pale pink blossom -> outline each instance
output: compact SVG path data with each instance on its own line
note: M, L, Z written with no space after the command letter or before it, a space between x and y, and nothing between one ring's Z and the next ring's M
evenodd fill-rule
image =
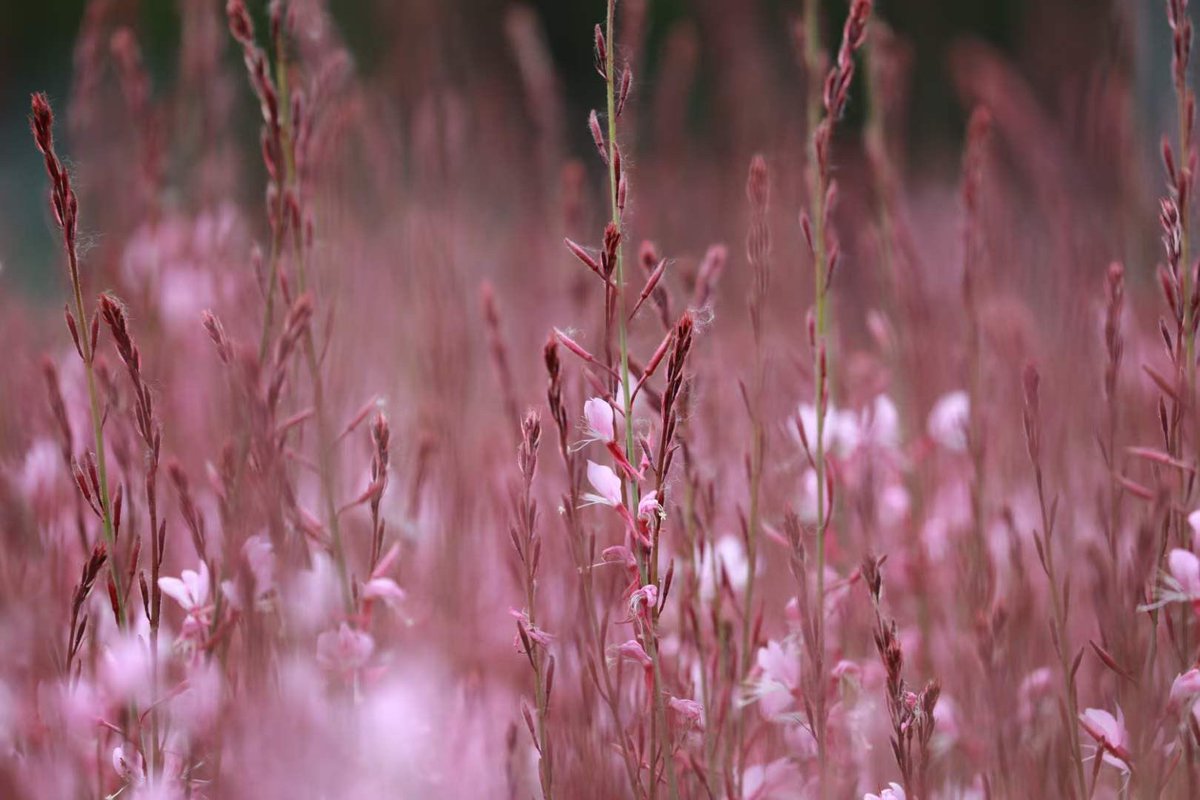
M585 501L590 504L606 505L612 507L622 506L621 481L614 471L608 467L589 460L587 466L587 477L595 492L582 495Z
M264 534L258 534L247 538L242 548L242 553L251 576L251 588L256 605L266 601L274 587L275 559L272 543ZM221 582L221 591L235 609L245 610L247 605L240 585L236 580L229 579Z
M137 785L145 782L145 771L141 755L135 750L119 744L112 750L111 759L114 770L121 779L131 784Z
M183 569L180 578L166 577L160 577L158 582L161 590L175 601L189 614L203 608L208 602L210 590L210 578L207 565L202 560L197 571Z
M616 656L622 659L635 661L645 668L650 669L654 664L639 642L631 639L615 647Z
M110 697L138 701L151 699L150 691L153 675L149 644L146 638L129 633L119 635L104 649L99 666L99 676Z
M356 630L343 622L336 631L328 631L318 636L317 651L318 661L322 667L337 673L351 673L364 666L374 651L374 642L371 636L365 632Z
M584 413L589 435L588 441L595 441L607 444L615 442L615 420L613 407L605 400L598 397L593 397L584 403Z
M858 683L861 679L862 667L856 662L851 660L841 659L830 672L831 677L835 682L848 681Z
M1167 569L1162 579L1162 585L1158 591L1156 601L1139 607L1143 611L1158 608L1171 603L1182 602L1191 603L1195 611L1200 615L1200 559L1190 550L1176 548L1171 550L1167 562Z
M859 426L862 443L886 450L894 449L900 445L900 428L899 413L894 403L888 395L880 394L875 399L872 405L862 412Z
M652 584L648 584L633 592L629 600L631 613L635 616L648 614L657 604L658 592L658 587Z
M40 501L51 495L60 477L60 467L62 460L60 447L49 437L40 437L33 442L26 454L19 474L18 487L25 496L35 501Z
M1189 599L1193 600L1200 599L1200 559L1192 551L1176 548L1169 553L1168 566L1171 577L1178 583L1183 594Z
M1200 508L1188 514L1187 520L1192 531L1192 546L1194 550L1200 548Z
M678 714L681 719L692 725L702 725L703 707L700 703L693 700L675 697L671 697L668 702L669 707Z
M1104 761L1124 772L1129 771L1129 736L1125 727L1123 714L1119 706L1116 718L1106 710L1089 708L1079 715L1080 724L1084 729L1097 743L1097 754L1102 756Z
M1023 723L1028 724L1041 712L1048 709L1051 704L1050 696L1053 691L1054 673L1049 667L1041 667L1030 672L1022 681L1018 689L1018 714Z
M379 599L392 608L398 608L405 602L406 594L403 589L398 586L394 580L384 577L370 579L363 584L362 596L367 599Z
M824 410L824 418L821 428L822 432L821 441L826 452L840 456L847 456L859 446L862 436L860 417L851 411L842 411L829 404ZM808 447L815 452L818 442L817 433L818 425L816 409L812 404L804 403L799 408L796 419Z
M1187 704L1192 704L1200 693L1200 669L1194 667L1176 677L1170 690L1169 697L1169 707L1173 710L1180 710Z
M183 569L180 578L168 577L160 577L158 583L163 593L175 600L186 613L184 624L181 633L184 639L196 639L203 635L211 620L212 607L210 603L210 574L206 563L202 560L197 571Z
M801 778L798 766L790 758L784 757L763 765L758 764L747 767L744 773L742 794L743 800L772 800L803 796L795 791Z
M772 718L789 711L800 695L801 676L800 671L800 650L795 641L791 638L780 641L772 640L757 651L756 662L760 674L752 695L758 700L763 715Z
M959 390L945 394L937 400L930 412L927 422L927 431L931 439L946 449L956 452L965 451L967 444L967 427L970 415L970 399L966 392Z
M890 782L888 786L880 791L878 794L872 793L868 793L864 795L863 800L907 800L906 794L902 786L895 782Z
M628 568L637 569L637 561L629 548L622 545L615 545L604 549L600 555L604 563L615 564L622 564Z
M638 519L648 523L656 515L660 513L662 509L658 499L658 494L656 490L652 490L644 495L641 499L638 506Z

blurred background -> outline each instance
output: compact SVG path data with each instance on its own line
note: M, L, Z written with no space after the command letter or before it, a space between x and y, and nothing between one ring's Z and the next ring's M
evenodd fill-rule
M1133 88L1132 127L1142 159L1154 159L1157 132L1169 110L1169 39L1160 2L1125 0L879 0L878 12L905 41L911 65L905 144L908 179L954 178L965 118L962 87L954 80L985 52L998 53L1017 71L1046 117L1068 132L1087 127L1085 100L1113 74ZM651 97L662 80L676 80L679 61L690 71L685 114L690 145L718 157L764 146L764 128L779 129L778 119L800 109L802 81L791 40L791 21L801 12L802 0L647 0L644 23L644 57L638 60L638 90ZM474 86L475 96L510 96L519 109L522 85L509 19L511 0L343 0L329 5L363 83L372 87L378 113L404 121L428 86ZM46 223L41 166L29 139L26 120L29 93L43 89L64 108L70 99L77 38L88 6L87 0L0 0L0 290L53 294L55 287L51 230ZM591 146L583 120L600 99L600 88L591 67L591 27L603 16L602 2L539 0L529 3L550 59L565 120L577 120L562 137L574 155L589 155ZM136 30L157 94L175 83L180 71L181 22L186 10L207 5L221 19L222 0L110 0L104 13ZM242 167L256 171L254 108L245 86L239 86L232 117L246 135L233 138L247 147ZM758 85L766 98L788 97L788 84L796 85L794 110L737 96ZM845 2L825 0L826 21L843 19ZM509 120L518 134L524 124L532 135L536 119ZM850 131L862 120L860 103L851 106ZM224 57L233 65L239 57L226 41ZM64 133L67 158L77 155L75 144ZM665 145L648 135L639 149ZM265 3L250 4L262 23Z

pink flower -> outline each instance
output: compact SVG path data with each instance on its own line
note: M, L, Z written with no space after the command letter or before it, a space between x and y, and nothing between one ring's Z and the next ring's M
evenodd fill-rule
M612 469L589 460L587 467L587 477L596 493L584 493L584 499L590 504L606 505L614 508L622 505L621 480Z
M970 398L964 391L953 391L941 397L935 404L930 412L927 422L927 432L934 441L946 449L957 452L965 451L967 443L967 426L970 414Z
M903 788L900 784L894 782L890 782L888 787L884 788L879 794L869 793L864 795L863 800L906 800L906 794Z
M863 410L860 416L860 431L863 445L868 445L885 450L895 449L900 443L901 433L898 410L889 396L881 393L875 399L873 405Z
M1193 702L1200 693L1200 669L1194 668L1179 675L1173 682L1169 696L1169 708L1176 711Z
M1188 514L1187 520L1193 532L1193 548L1195 548L1197 544L1200 544L1200 508Z
M241 550L252 579L252 592L255 605L266 599L274 587L275 558L270 540L262 533L247 538ZM234 608L241 610L246 609L246 603L242 593L242 588L238 582L233 579L222 581L221 590Z
M635 661L648 670L652 668L653 663L639 642L631 639L615 647L616 655L622 659Z
M186 613L181 635L183 639L201 639L211 620L212 607L210 603L210 575L206 563L201 561L198 571L183 570L180 578L160 577L158 583L162 592L176 601Z
M318 636L317 649L317 658L322 667L337 673L351 673L362 667L370 657L374 648L374 641L369 634L354 629L343 622L337 631L328 631Z
M127 751L124 746L117 746L112 750L111 758L114 769L121 778L128 783L141 784L145 779L145 773L141 755L134 750Z
M1028 724L1033 718L1050 705L1047 700L1053 689L1054 672L1046 666L1034 670L1025 677L1018 689L1018 714L1023 723Z
M777 716L789 710L798 697L801 679L799 649L792 639L786 639L781 641L770 641L766 646L758 650L756 662L761 676L753 693L758 699L763 715L769 718Z
M763 765L756 764L746 768L743 780L742 800L769 800L776 798L802 796L793 790L801 778L798 767L791 759L784 757Z
M1101 709L1089 708L1079 715L1080 724L1084 729L1098 744L1097 752L1103 754L1103 760L1124 772L1129 771L1128 733L1126 730L1122 711L1118 707L1118 714L1116 718L1109 712Z
M1190 600L1200 599L1200 561L1195 554L1187 550L1176 548L1170 552L1168 563L1170 575L1179 585L1183 594Z
M362 596L366 599L379 599L392 608L398 608L406 598L406 593L390 578L380 577L369 580L363 585Z
M596 441L608 444L615 441L615 423L613 407L605 400L598 397L593 397L585 402L584 407L585 420L589 430L589 441Z
M690 725L702 726L703 707L700 703L693 700L680 698L676 697L672 697L668 702L669 707L678 714L679 718Z
M198 571L188 570L183 570L180 578L166 577L161 577L158 582L161 590L177 602L185 611L191 614L201 609L207 604L210 590L210 578L207 566L202 560Z
M637 562L629 548L622 545L616 545L604 549L600 555L604 563L618 564L622 564L631 569L637 570Z
M652 490L642 497L638 506L638 519L644 522L649 523L653 516L661 512L661 506L658 500L658 494L656 490Z
M835 683L845 680L854 681L856 682L860 680L862 672L861 666L856 662L844 659L838 662L831 671L831 677Z
M646 615L657 605L658 591L658 587L652 584L648 584L637 590L630 597L630 607L631 613L635 616L642 616Z
M59 473L62 456L58 445L51 439L43 437L34 441L26 454L17 482L22 493L36 502L52 495L56 483L59 479Z

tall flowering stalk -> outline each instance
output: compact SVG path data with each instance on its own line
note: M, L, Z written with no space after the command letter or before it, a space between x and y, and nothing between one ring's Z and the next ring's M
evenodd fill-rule
M119 301L108 293L100 296L100 312L109 329L120 358L126 369L134 395L134 426L144 448L144 486L151 544L150 568L151 576L148 584L144 572L137 572L143 608L149 627L151 678L154 694L157 695L159 678L159 643L162 609L162 593L160 581L166 546L166 521L159 516L158 493L158 476L161 452L161 426L156 413L152 394L143 374L141 353L131 334L125 309ZM150 745L147 751L147 771L153 775L161 762L161 744L159 740L160 709L156 706L148 710L150 725ZM140 538L135 542L134 555L130 568L130 579L137 568L137 554L140 550Z
M31 126L36 146L43 156L46 170L51 182L51 205L56 223L62 229L74 310L65 309L66 321L77 352L84 365L95 453L94 465L90 456L85 456L86 470L76 469L77 484L101 521L104 540L108 553L110 595L118 624L123 628L126 624L124 579L117 549L117 513L109 489L108 465L103 431L104 413L97 387L95 359L100 314L89 315L84 303L78 253L78 203L69 175L55 151L53 136L53 114L46 95L38 93L32 96Z
M1191 193L1194 181L1193 168L1194 151L1193 140L1195 117L1195 97L1188 82L1188 68L1193 37L1193 28L1188 9L1189 0L1167 0L1167 15L1172 34L1172 74L1176 100L1179 157L1177 162L1167 139L1163 141L1163 155L1167 170L1170 194L1177 207L1180 220L1178 243L1178 262L1174 267L1179 284L1182 333L1190 387L1194 381L1195 367L1195 343L1197 319L1197 307L1200 303L1200 288L1197 283L1194 265L1190 261L1190 227Z
M885 620L882 608L882 567L884 559L867 555L861 566L861 574L871 599L875 619L874 640L886 677L886 703L892 727L891 748L901 774L905 800L922 800L929 797L929 767L932 756L930 745L936 725L935 710L941 691L940 683L935 680L928 681L920 692L912 692L903 676L904 656L894 620Z
M873 0L852 0L835 62L826 73L820 44L818 2L810 0L805 5L804 32L804 55L809 77L809 105L810 143L808 174L810 212L802 214L801 223L812 258L814 281L814 308L808 320L809 338L813 354L815 425L815 442L811 443L816 480L816 601L814 607L817 618L818 672L823 672L826 539L832 515L832 484L826 457L826 429L829 397L830 349L829 343L830 311L829 284L841 254L831 217L838 187L832 176L832 140L834 127L844 111L855 70L854 54L863 45ZM821 692L816 699L817 707L815 734L823 773L826 764L825 703ZM821 107L814 105L819 95Z
M538 626L536 598L539 568L542 560L542 542L537 533L538 509L533 494L533 484L537 466L537 455L541 434L540 418L532 411L521 421L521 439L518 451L518 465L521 475L520 487L514 497L515 517L510 533L522 570L525 606L517 617L518 636L534 675L536 720L527 707L522 709L539 758L538 769L542 795L547 800L553 798L553 761L547 721L555 668L555 658L548 648L550 636Z
M1200 429L1195 412L1196 351L1195 346L1197 327L1200 322L1200 283L1190 250L1190 228L1196 152L1193 143L1196 101L1187 79L1193 36L1193 28L1188 9L1188 0L1167 0L1167 15L1172 34L1172 72L1178 127L1177 156L1165 136L1162 145L1162 153L1168 181L1168 197L1162 200L1160 217L1167 264L1166 273L1160 272L1160 279L1174 322L1173 347L1167 339L1174 370L1171 412L1167 428L1167 451L1172 458L1182 462L1185 456L1186 418L1190 411L1195 450L1200 454ZM1190 534L1182 513L1172 513L1172 526L1178 546L1190 548ZM1189 617L1181 612L1178 621L1181 643L1181 665L1189 666ZM1179 483L1179 508L1186 508L1190 502L1191 488L1188 480L1180 478Z
M583 525L578 512L582 505L583 492L580 485L582 471L578 451L570 442L571 430L564 393L562 364L559 358L559 339L552 335L543 348L543 358L547 373L547 403L558 434L559 451L566 471L567 489L562 498L562 513L569 538L569 545L580 576L581 610L586 624L585 639L587 646L586 661L589 678L608 710L619 736L622 761L631 791L639 798L643 793L640 771L631 737L626 733L617 690L609 670L601 667L605 660L607 621L598 618L594 576L596 545L595 533ZM636 562L630 554L627 561L634 561L632 569L636 572ZM613 555L623 556L619 551Z
M615 24L616 0L607 0L604 31L597 26L595 33L596 63L606 88L606 133L602 134L594 112L590 121L594 138L608 168L611 220L605 233L606 276L611 275L611 282L607 288L609 308L608 319L615 319L619 353L616 392L624 423L624 452L627 463L635 457L635 435L633 421L633 404L635 389L632 385L627 327L629 316L625 295L625 266L623 242L623 224L628 192L628 183L618 138L618 121L628 100L632 85L632 71L628 65L617 75ZM656 797L659 786L659 760L666 772L671 797L677 796L675 769L670 757L657 638L657 622L662 605L649 601L645 604L646 618L642 632L643 644L652 665L650 739L652 743L648 791L650 799ZM660 519L656 513L648 548L635 547L642 586L657 586ZM640 518L643 507L637 476L627 475L624 485L626 508L637 509ZM680 355L677 393L682 387L682 367L691 339L691 320L687 315L686 344L681 344L681 334L677 331L674 357ZM660 451L660 469L657 473L661 492L670 454ZM662 445L668 449L673 443L673 429L668 436L665 415ZM654 370L649 362L639 381L639 388ZM659 493L654 502L662 502ZM651 276L655 284L659 276Z
M603 65L602 75L606 86L607 153L606 163L608 168L612 234L606 231L606 241L611 237L616 240L611 247L613 260L612 271L614 287L609 290L614 297L619 351L619 397L625 422L625 450L628 455L634 453L634 431L631 423L633 399L630 377L627 329L627 311L624 288L623 219L627 195L627 182L617 135L618 119L628 99L632 82L632 73L628 65L622 72L618 89L615 58L615 14L616 0L608 0L604 34L596 30L597 62ZM629 506L635 509L639 504L638 486L632 480L627 486Z
M739 676L743 681L749 673L756 644L753 639L755 624L754 596L761 525L762 476L766 452L766 441L763 403L765 390L765 351L763 339L763 321L770 284L771 233L768 222L770 178L765 158L757 155L752 158L746 185L746 192L751 211L750 225L746 241L747 258L752 270L751 290L748 302L754 346L753 376L746 400L751 424L751 438L748 468L749 490L749 512L746 524L746 555L749 566L743 600ZM744 771L740 763L744 758L744 714L739 714L735 720L734 740L739 760L739 780Z
M289 233L299 296L310 295L307 258L312 236L312 223L306 219L300 179L304 155L300 146L307 121L304 95L299 89L289 92L289 63L287 55L287 27L292 19L292 10L286 0L271 3L270 36L275 53L274 78L265 52L257 45L253 25L243 0L228 0L227 13L231 34L241 47L252 88L259 99L263 115L262 152L269 179L267 211L271 230L271 249L265 295L264 323L259 355L264 362L271 334L275 286L278 282L284 291L287 287L280 272ZM336 498L337 453L330 423L323 369L323 355L317 347L313 323L303 328L301 348L310 378L316 430L317 469L326 524L347 614L353 610L354 598Z
M257 43L253 22L243 0L227 0L226 11L231 34L241 48L252 88L260 104L263 121L261 133L261 148L268 175L267 209L271 232L271 239L264 293L265 301L263 327L259 350L260 361L266 358L274 322L275 299L287 234L292 215L288 213L289 191L293 165L290 105L286 90L287 67L282 24L283 5L278 1L271 4L271 29L276 58L276 70L272 71L267 54Z
M1069 752L1068 756L1078 798L1088 796L1079 736L1075 721L1079 718L1077 696L1077 674L1084 651L1082 647L1073 657L1069 654L1068 613L1070 605L1070 583L1059 574L1055 554L1055 540L1058 500L1047 498L1042 461L1042 429L1040 415L1040 377L1035 367L1029 363L1023 373L1024 404L1023 423L1028 454L1034 475L1040 514L1040 531L1034 531L1034 540L1040 563L1047 580L1052 602L1051 632L1054 649L1059 661L1063 686L1063 703L1066 710L1065 726Z

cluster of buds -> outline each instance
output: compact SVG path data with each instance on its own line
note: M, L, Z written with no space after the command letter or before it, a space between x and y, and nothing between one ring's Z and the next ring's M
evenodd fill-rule
M1192 24L1188 11L1188 0L1168 0L1167 5L1168 22L1173 34L1173 51L1172 70L1174 80L1177 90L1186 88L1187 72L1193 33Z
M1200 308L1200 291L1197 287L1197 274L1200 269L1200 263L1194 263L1190 266L1183 263L1184 220L1181 203L1173 196L1160 200L1160 221L1166 265L1160 265L1158 272L1160 287L1175 325L1174 342L1170 331L1163 329L1164 340L1167 344L1169 356L1176 361L1180 360L1177 350L1185 336L1195 336L1198 312ZM1184 281L1184 268L1189 269L1190 281Z
M846 105L848 90L855 72L854 53L864 44L868 20L872 7L872 0L853 0L843 30L843 35L835 63L827 75L824 86L823 101L826 114L834 120L840 118Z
M885 621L881 607L882 587L883 582L881 568L884 560L868 555L863 561L861 573L874 606L876 621L874 637L877 650L886 675L886 700L892 726L891 745L905 787L917 798L926 797L927 771L931 756L930 745L936 724L935 711L941 690L938 680L931 680L918 692L912 691L903 676L904 656L894 621Z
M156 637L161 620L161 594L159 590L159 577L165 555L166 533L166 520L159 517L157 488L161 451L161 427L155 412L153 397L143 375L141 354L131 334L123 305L108 293L100 296L100 311L110 331L121 361L125 365L135 397L134 410L134 424L145 450L144 483L151 541L151 577L148 584L144 574L138 574L144 612ZM137 556L139 549L136 542L129 568L131 577L137 568ZM121 597L122 608L127 602L127 597ZM132 585L132 579L125 587L127 593Z
M55 151L53 136L53 114L46 96L40 93L33 96L31 124L36 146L44 157L45 165L51 184L51 204L56 223L64 232L65 243L71 257L70 262L73 283L77 283L77 268L74 255L78 226L78 201L71 185L70 177Z

